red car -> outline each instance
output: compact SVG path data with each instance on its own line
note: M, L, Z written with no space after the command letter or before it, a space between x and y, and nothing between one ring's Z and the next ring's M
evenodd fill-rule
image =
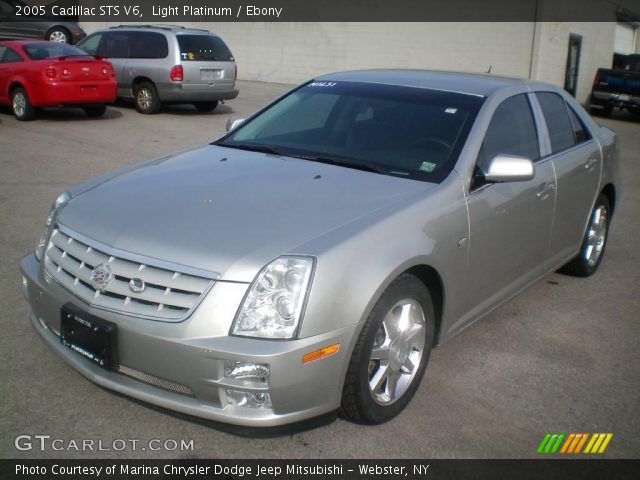
M28 120L34 117L37 107L62 106L70 106L83 108L88 116L97 117L104 114L107 104L116 100L117 84L114 70L111 64L100 57L90 55L75 47L66 44L38 41L0 41L0 104L10 105L16 118L20 120Z

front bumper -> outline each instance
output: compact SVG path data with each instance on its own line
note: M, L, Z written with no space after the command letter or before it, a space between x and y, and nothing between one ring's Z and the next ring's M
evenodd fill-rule
M101 386L152 404L186 414L241 426L270 427L301 421L333 411L339 407L349 349L357 329L355 325L313 337L289 341L273 341L227 336L227 331L248 284L217 282L197 310L185 322L169 323L146 320L95 308L80 301L43 273L35 256L31 254L22 259L23 293L32 308L31 321L35 330L48 345L71 366L85 377ZM117 351L119 366L117 370L106 370L61 344L59 337L61 307L67 304L116 324L118 329ZM270 377L267 384L251 384L224 376L224 360L270 364ZM230 388L235 390L268 393L271 398L271 408L249 408L230 404L225 391ZM301 359L304 354L334 343L340 343L341 347L337 354L303 366Z
M609 109L614 107L627 109L631 111L640 111L640 96L635 96L610 92L593 91L589 103L589 107L597 109Z

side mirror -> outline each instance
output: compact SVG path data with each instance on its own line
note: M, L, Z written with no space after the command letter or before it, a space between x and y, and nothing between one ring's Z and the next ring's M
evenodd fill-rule
M229 132L233 130L242 124L245 120L246 119L238 116L233 116L228 119L228 120L226 124L226 131Z
M510 182L527 181L534 178L535 170L533 162L528 158L506 155L498 155L492 159L484 177L485 181L494 183L499 182Z

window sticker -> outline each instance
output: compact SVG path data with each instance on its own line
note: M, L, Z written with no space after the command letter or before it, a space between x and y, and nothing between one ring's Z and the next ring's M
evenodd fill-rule
M313 82L308 85L308 87L332 87L338 84L335 82Z
M445 113L454 114L457 112L457 108L449 107L445 109Z
M435 163L429 162L424 161L419 168L420 171L429 172L433 172L434 168L435 170L436 165Z

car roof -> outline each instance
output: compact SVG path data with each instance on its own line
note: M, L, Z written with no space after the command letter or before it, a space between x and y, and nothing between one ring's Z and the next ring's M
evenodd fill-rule
M315 79L323 81L343 81L395 85L455 92L483 97L487 96L497 89L510 86L521 85L529 85L535 83L522 79L484 74L480 74L426 70L378 69L374 70L364 70L340 72L324 75Z
M176 33L206 34L216 35L216 34L205 29L201 29L168 24L158 25L137 25L119 25L110 27L101 31L116 30L124 30L137 31L141 30L146 31L160 31Z

